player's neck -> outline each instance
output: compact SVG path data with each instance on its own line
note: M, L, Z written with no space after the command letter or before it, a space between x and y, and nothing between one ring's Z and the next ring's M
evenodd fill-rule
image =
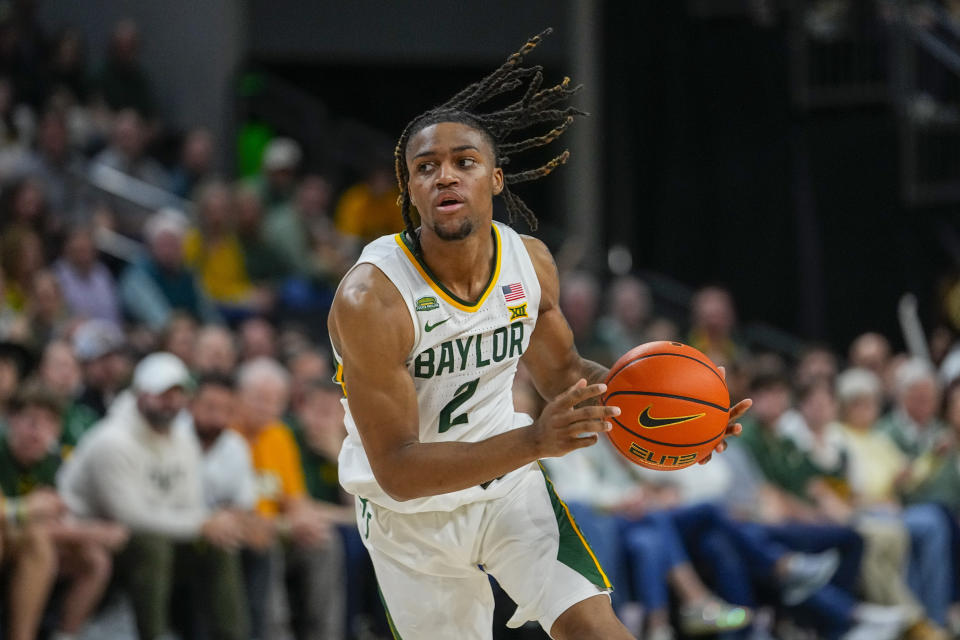
M448 290L464 300L477 300L489 282L494 265L496 248L490 227L474 231L466 239L453 241L443 240L429 232L421 235L421 245L423 252L423 258L432 272Z

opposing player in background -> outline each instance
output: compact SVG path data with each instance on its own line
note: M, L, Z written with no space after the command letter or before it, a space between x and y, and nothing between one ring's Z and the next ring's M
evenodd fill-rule
M618 409L599 405L607 369L578 356L568 324L558 306L558 273L546 245L493 220L493 196L502 195L511 220L519 214L535 229L537 219L508 185L543 177L568 159L567 151L537 169L505 175L504 168L516 153L553 142L582 112L572 107L557 107L579 89L564 82L543 90L541 67L520 67L523 57L538 45L545 32L533 38L489 76L463 90L446 103L415 118L401 135L395 154L405 232L371 242L340 285L330 314L329 329L345 394L347 437L339 457L340 481L357 499L357 522L373 561L393 632L400 638L490 638L494 603L487 574L492 575L519 606L508 626L536 619L554 639L632 638L615 616L607 596L611 584L537 461L595 444ZM514 412L510 388L521 357L548 403L538 421ZM522 98L504 108L483 113L478 106L526 84ZM545 122L558 125L547 132L515 143L509 136ZM740 433L736 420L750 405L746 400L731 409L728 434ZM411 206L417 207L423 226L413 228Z

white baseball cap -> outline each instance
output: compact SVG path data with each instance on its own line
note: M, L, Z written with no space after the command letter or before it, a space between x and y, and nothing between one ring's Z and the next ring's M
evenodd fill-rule
M140 361L134 370L132 387L135 391L157 395L161 394L176 386L187 387L191 385L191 376L185 364L176 356L167 352L157 352L147 356Z
M300 146L296 141L290 138L281 137L272 139L265 148L262 163L263 167L265 171L286 170L295 170L299 164L302 158L302 154Z

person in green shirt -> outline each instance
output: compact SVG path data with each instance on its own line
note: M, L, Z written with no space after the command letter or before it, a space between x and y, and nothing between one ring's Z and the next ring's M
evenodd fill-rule
M307 491L312 498L321 502L327 507L336 522L353 524L355 517L352 501L348 507L339 486L337 461L341 445L346 435L344 424L344 411L340 402L342 391L339 385L331 380L323 378L308 381L293 408L293 413L289 421L301 454L301 459Z
M9 640L31 640L35 638L51 590L58 576L67 583L57 632L53 636L54 640L70 640L76 637L97 605L111 575L112 553L126 542L127 532L120 526L94 521L72 520L54 486L61 459L55 451L60 435L63 408L59 397L44 387L29 384L12 399L9 429L0 436L0 489L3 495L4 528L3 545L4 562L9 562L11 578L7 594L9 615L7 632Z

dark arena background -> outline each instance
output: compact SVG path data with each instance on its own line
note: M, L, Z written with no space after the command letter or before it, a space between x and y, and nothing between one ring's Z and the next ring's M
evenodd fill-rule
M653 474L617 457L574 466L553 458L544 465L613 587L613 607L636 638L960 638L960 50L960 2L953 0L494 0L478 3L360 0L0 0L0 583L0 639L379 639L403 636L383 607L352 497L337 484L337 455L346 433L339 373L327 332L327 315L338 284L367 242L402 229L393 159L397 138L409 120L492 71L537 32L554 30L524 63L543 65L546 87L567 76L584 87L571 102L589 114L548 147L520 155L510 170L535 168L567 148L571 159L546 178L514 187L541 222L536 232L517 219L515 228L545 241L560 270L560 303L581 354L608 367L637 344L662 339L690 344L724 367L732 402L753 397L742 437L705 467ZM124 459L101 457L105 428L144 426L143 389L182 390L166 439ZM508 630L515 605L494 580L493 639L546 638L536 622ZM536 418L545 404L522 366L514 385L515 408ZM202 478L204 501L187 509L177 487ZM139 467L151 469L142 485L122 478Z

